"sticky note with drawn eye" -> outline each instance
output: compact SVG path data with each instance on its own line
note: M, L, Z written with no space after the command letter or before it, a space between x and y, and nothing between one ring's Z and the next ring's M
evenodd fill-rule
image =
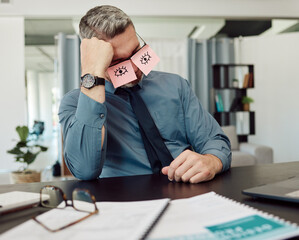
M123 85L133 81L137 79L136 75L131 62L130 60L126 60L128 61L121 62L121 63L108 68L107 70L111 80L115 88L116 88Z
M160 60L158 56L155 53L149 46L150 45L146 45L138 51L131 59L134 64L146 75L148 75L148 74Z

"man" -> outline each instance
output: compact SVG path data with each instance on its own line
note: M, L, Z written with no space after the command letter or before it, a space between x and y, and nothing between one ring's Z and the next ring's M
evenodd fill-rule
M210 180L218 173L226 170L230 167L231 157L230 145L229 141L213 117L205 111L192 91L187 81L178 76L173 74L151 71L147 76L132 62L137 79L119 88L115 89L107 72L108 68L131 58L142 48L140 44L131 19L118 8L111 6L101 6L91 9L80 21L81 55L82 84L81 89L74 90L65 95L61 102L59 114L64 140L64 155L67 166L74 176L80 179L94 179L98 177L106 177L147 174L158 172L167 175L170 181L180 181L194 183ZM155 125L149 133L143 123L151 120L153 119ZM150 114L142 121L139 116L144 114L137 111L138 107ZM90 87L88 78L99 78L98 84L94 84ZM149 136L156 128L158 133L154 140ZM170 157L170 161L158 156L162 152ZM132 91L138 87L137 99ZM159 152L153 145L163 149Z

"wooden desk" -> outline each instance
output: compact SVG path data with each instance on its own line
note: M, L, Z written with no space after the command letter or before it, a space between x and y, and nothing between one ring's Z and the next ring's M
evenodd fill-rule
M263 184L286 179L295 176L299 176L299 162L291 162L289 163L283 163L267 165L253 166L232 168L229 171L219 175L213 180L208 182L197 184L190 184L170 182L165 175L148 175L125 177L109 178L90 181L71 180L65 181L49 182L13 185L4 185L0 186L0 193L17 190L38 192L42 186L49 184L57 186L63 189L69 198L74 188L87 188L93 193L98 201L115 201L146 200L164 198L176 199L189 197L213 191L227 197L280 217L295 223L299 224L299 211L298 204L284 202L265 200L257 200L241 194L241 190ZM18 212L0 216L0 233L1 233L29 219L34 215L47 211L45 208L37 207Z

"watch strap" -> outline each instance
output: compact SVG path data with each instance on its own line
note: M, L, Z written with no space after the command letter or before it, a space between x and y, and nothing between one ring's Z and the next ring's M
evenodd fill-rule
M105 81L107 81L103 78L94 76L95 80L95 82L94 86L103 85L105 85Z

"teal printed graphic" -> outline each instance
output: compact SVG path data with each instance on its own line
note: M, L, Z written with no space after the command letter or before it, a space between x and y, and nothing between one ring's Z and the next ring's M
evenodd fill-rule
M206 227L209 232L177 236L161 238L149 239L152 240L240 240L238 239L247 240L271 240L275 238L283 239L287 237L294 236L299 234L299 229L293 225L288 224L277 220L272 218L272 219L265 218L259 215L252 215L252 216L241 218L240 219L212 226Z
M289 231L295 230L293 227L281 222L275 220L265 218L261 216L257 215L253 215L248 217L243 218L233 221L222 224L206 227L208 229L215 235L216 239L234 240L241 239L261 239L270 238L279 234L283 234Z
M170 237L160 238L151 238L148 240L217 240L217 238L211 233L207 232L207 233L194 234L190 235L183 235Z

